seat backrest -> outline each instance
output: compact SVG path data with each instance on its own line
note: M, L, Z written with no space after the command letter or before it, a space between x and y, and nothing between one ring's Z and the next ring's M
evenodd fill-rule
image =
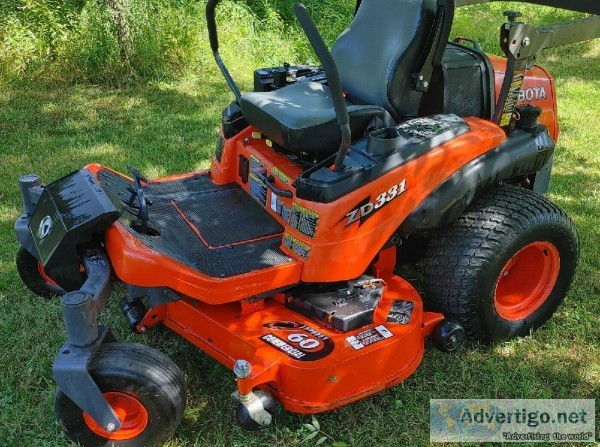
M362 0L354 18L350 25L338 38L331 51L339 70L343 86L350 99L362 103L376 105L384 108L396 119L412 116L417 116L422 95L433 70L432 64L439 64L443 50L438 51L439 46L445 46L448 39L453 15L453 0ZM440 4L445 6L440 14ZM424 77L419 82L419 75Z

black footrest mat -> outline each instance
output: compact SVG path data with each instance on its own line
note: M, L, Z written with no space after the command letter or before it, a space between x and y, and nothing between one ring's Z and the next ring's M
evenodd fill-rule
M148 184L143 187L147 199L153 203L149 207L149 226L158 234L152 235L142 234L130 227L137 213L137 209L129 205L132 195L130 182L109 171L101 171L99 176L101 186L118 209L122 210L121 222L145 245L209 276L218 277L227 277L290 262L290 258L279 250L283 228L265 209L235 184L221 186L213 184L207 174L189 178Z
M188 197L182 200L173 199L177 208L198 231L205 243L212 247L224 246L280 234L283 232L283 227L261 206L250 196L239 187L226 190L218 191L208 194Z

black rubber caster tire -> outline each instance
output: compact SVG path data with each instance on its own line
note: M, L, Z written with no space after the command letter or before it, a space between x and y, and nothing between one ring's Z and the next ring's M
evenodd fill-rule
M522 187L505 185L484 192L452 225L442 230L431 239L425 258L425 303L427 307L461 323L469 337L485 342L510 339L529 334L548 320L563 300L573 280L579 258L579 242L576 227L565 211L542 196Z
M66 291L55 283L43 273L43 267L38 259L37 259L23 247L20 247L17 253L16 260L16 265L19 276L27 288L37 295L44 298L50 298L63 295Z
M257 431L266 428L266 427L251 419L246 407L239 402L236 409L236 421L241 428L246 431ZM253 392L258 396L267 412L273 416L277 405L276 401L268 393L258 390Z
M89 367L90 374L108 399L125 399L129 408L136 405L125 417L126 424L122 430L113 433L113 437L124 437L124 429L128 430L127 439L116 440L102 435L100 427L69 398L59 390L55 398L55 415L58 423L69 439L85 447L148 447L160 445L173 435L180 423L185 406L187 392L183 375L175 363L167 356L159 351L143 345L131 343L107 343L100 346L91 361Z
M455 351L464 343L466 336L464 329L458 322L446 319L439 323L434 329L431 335L431 339L438 350L448 353Z

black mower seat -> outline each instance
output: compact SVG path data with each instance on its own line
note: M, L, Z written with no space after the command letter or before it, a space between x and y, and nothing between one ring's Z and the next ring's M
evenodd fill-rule
M241 98L240 105L246 120L279 146L296 151L311 152L332 152L338 149L341 136L341 132L336 117L328 86L313 82L305 82L290 85L272 92L253 92L244 94ZM384 118L388 113L382 108L374 105L353 105L347 102L353 139L362 137L370 122L376 117Z

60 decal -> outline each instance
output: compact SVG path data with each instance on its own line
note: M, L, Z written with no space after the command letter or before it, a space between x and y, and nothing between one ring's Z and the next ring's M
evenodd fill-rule
M296 333L290 334L287 338L287 340L293 343L297 343L300 348L305 349L313 349L319 347L320 343L318 340L311 338L306 334L302 333Z
M407 179L405 179L398 184L393 185L390 189L378 195L375 200L360 205L345 215L348 218L345 225L346 227L360 220L363 221L375 211L380 209L388 203L392 201L402 194L407 190Z
M297 322L281 321L264 324L264 327L270 330L270 332L260 337L262 341L281 351L293 359L303 361L313 361L321 359L328 355L333 351L334 345L333 341L326 335L311 327Z

